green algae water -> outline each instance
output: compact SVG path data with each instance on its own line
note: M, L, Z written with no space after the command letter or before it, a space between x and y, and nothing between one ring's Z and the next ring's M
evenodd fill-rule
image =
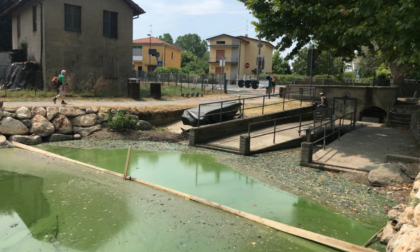
M198 251L208 252L222 251L333 251L325 247L285 234L233 215L136 183L124 181L111 175L103 174L90 169L59 161L16 149L0 150L0 252L58 252L65 251L108 252ZM214 180L200 180L204 186ZM221 172L219 182L223 181L225 172ZM90 151L81 151L85 154Z
M283 223L360 245L362 245L382 227L383 223L378 219L367 222L361 222L336 213L329 209L305 199L269 186L236 171L225 165L216 162L213 157L207 155L187 154L175 152L152 152L140 150L132 150L129 171L130 176L189 194L243 211ZM123 173L127 150L110 150L84 149L44 146L43 148L54 153L117 172Z

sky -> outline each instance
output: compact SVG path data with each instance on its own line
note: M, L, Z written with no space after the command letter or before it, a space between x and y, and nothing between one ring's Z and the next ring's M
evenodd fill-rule
M134 0L137 4L145 10L146 14L140 15L140 18L134 20L134 28L133 39L145 38L149 34L151 29L150 25L152 25L152 36L157 37L166 33L170 33L175 41L178 36L190 33L197 33L203 40L224 33L235 36L248 34L249 37L256 37L255 27L250 22L256 20L244 4L236 0L152 0ZM287 55L287 52L281 52L283 57ZM248 33L246 28L248 23Z

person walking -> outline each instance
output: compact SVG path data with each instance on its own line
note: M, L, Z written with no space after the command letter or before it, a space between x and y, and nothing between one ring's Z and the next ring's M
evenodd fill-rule
M271 93L273 94L275 93L276 83L276 79L277 81L276 76L276 74L272 74L271 81Z
M57 91L58 95L55 97L53 99L54 104L56 104L57 99L61 98L61 103L62 105L66 105L68 104L64 101L67 91L68 85L66 82L66 77L67 73L66 70L62 70L60 75L58 77L58 84Z
M266 94L267 96L271 88L271 77L270 73L267 73L266 78L266 79L268 82L268 87L266 87Z

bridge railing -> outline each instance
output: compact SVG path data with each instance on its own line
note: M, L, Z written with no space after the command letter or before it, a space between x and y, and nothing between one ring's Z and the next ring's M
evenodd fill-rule
M280 106L284 112L285 108L285 104L298 101L300 102L300 107L302 107L304 102L308 101L309 103L311 100L311 98L306 98L303 96L304 90L303 88L298 91L284 92L280 94L281 100L280 102L267 103L266 99L269 99L275 96L268 94L270 95L255 96L251 97L234 99L230 100L226 100L218 102L204 103L199 105L197 118L198 122L197 127L200 127L200 121L206 117L217 116L219 117L218 123L223 123L223 115L228 114L236 113L238 110L224 110L224 105L230 102L240 102L241 106L239 114L239 118L243 118L245 115L245 111L257 109L261 109L261 114L264 115L266 108L272 106ZM202 115L202 111L203 107L211 105L215 105L216 104L220 104L220 111L213 113ZM255 99L262 99L262 104L257 104L254 106L246 107L246 101L254 100ZM291 93L297 94L296 93L300 94L300 99L290 99L286 100L286 96L290 96Z

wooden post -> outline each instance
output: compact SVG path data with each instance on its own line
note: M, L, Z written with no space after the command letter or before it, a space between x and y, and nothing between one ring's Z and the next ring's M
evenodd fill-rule
M127 177L127 176L129 165L130 158L131 154L132 146L130 146L128 150L126 162L123 178L125 180L131 180L131 177Z

